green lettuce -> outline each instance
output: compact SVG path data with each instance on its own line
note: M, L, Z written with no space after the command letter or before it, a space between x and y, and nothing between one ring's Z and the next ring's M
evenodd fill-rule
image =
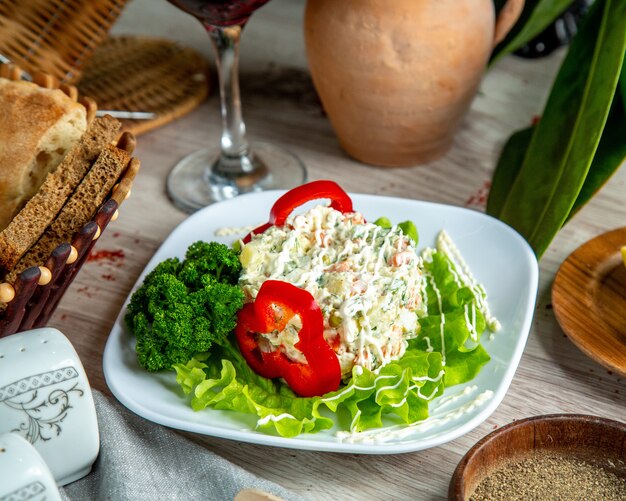
M337 419L353 432L382 426L384 416L399 423L410 424L428 417L428 402L443 392L441 354L409 349L403 358L385 366L377 373L365 369L355 368L348 383L337 391L326 394L322 397L304 398L296 396L285 384L258 376L249 367L232 342L216 350L196 356L186 364L176 364L177 381L186 395L191 395L191 407L197 411L210 407L221 410L232 410L257 416L257 430L286 437L291 437L304 433L313 433L333 427L336 421L328 416L328 411L337 415Z
M426 350L431 349L444 355L445 369L444 383L446 387L464 383L472 380L490 359L486 351L479 343L481 335L487 328L484 315L478 306L478 294L484 295L482 288L478 291L473 290L458 279L458 270L450 258L442 251L434 251L424 261L424 268L426 272L426 281L425 296L427 303L427 315L419 320L421 329L417 339L410 341L416 348ZM446 322L441 322L443 314ZM443 339L441 334L443 328Z
M428 418L428 403L443 393L445 387L465 383L474 378L490 357L480 344L480 336L488 328L485 316L480 306L486 300L483 287L464 283L454 260L442 249L427 249L423 258L424 277L423 298L426 307L419 313L419 335L411 340L403 357L382 367L375 372L359 367L354 368L350 378L337 390L321 397L299 398L286 384L259 376L248 366L231 337L209 352L198 355L185 364L176 364L177 381L186 395L190 396L191 407L197 412L208 407L221 410L231 410L255 416L257 431L291 438L302 433L313 433L333 428L358 432L391 424L411 424ZM403 223L403 231L417 242L417 231L411 222ZM384 217L375 222L382 227L390 227L391 223Z
M405 235L413 240L414 245L418 245L419 238L417 229L415 225L412 221L405 221L398 224L397 226L402 230ZM381 217L372 223L383 228L388 229L392 228L393 224L387 217Z

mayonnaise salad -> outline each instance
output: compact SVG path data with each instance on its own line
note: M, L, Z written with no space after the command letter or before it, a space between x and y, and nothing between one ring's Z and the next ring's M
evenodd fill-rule
M247 303L239 313L234 337L185 363L175 365L177 379L194 410L214 408L257 415L255 430L288 438L335 428L340 441L387 440L452 419L492 399L492 393L464 394L460 408L429 412L429 405L449 387L459 386L473 380L491 358L481 342L482 335L500 326L489 310L485 288L476 281L456 246L442 228L433 246L417 252L417 229L409 220L395 225L382 216L375 224L366 222L360 213L354 212L348 195L331 182L321 180L285 193L272 205L268 222L239 242L241 269L238 282ZM321 335L328 344L321 350L331 356L317 363L308 348L312 338L324 345ZM293 210L307 201L328 198L332 202L294 214ZM288 377L295 382L312 382L306 396L291 387ZM316 385L331 379L338 387L315 389ZM389 424L399 429L390 434Z
M417 337L419 330L418 316L423 314L422 294L425 284L420 258L411 239L404 235L400 227L385 228L366 222L360 212L342 213L328 206L319 205L302 214L291 216L285 226L272 226L264 232L253 236L250 242L242 247L240 258L243 268L239 283L250 302L254 299L263 282L267 280L279 280L288 282L311 293L322 310L324 321L324 336L339 358L342 376L348 376L355 365L374 370L404 356L409 339ZM304 362L303 356L295 347L301 325L296 315L282 332L265 335L265 349L281 350L294 361Z

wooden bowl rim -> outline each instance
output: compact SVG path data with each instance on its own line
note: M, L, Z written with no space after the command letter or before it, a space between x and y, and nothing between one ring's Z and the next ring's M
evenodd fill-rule
M614 323L608 322L601 313L599 300L591 290L603 286L600 278L609 275L622 266L620 248L625 242L626 226L604 232L586 241L576 248L561 264L554 278L551 288L551 298L555 317L559 325L570 341L588 357L609 370L626 378L626 357L620 355L626 346L623 340L622 326L618 323L617 331ZM573 279L583 282L584 287L568 287L567 282ZM585 315L575 316L581 309L585 311ZM603 246L606 242L609 249ZM620 306L624 301L619 300Z
M466 480L465 473L469 464L482 449L489 446L492 442L500 437L520 428L533 427L538 423L546 423L555 424L568 422L613 429L622 432L626 435L626 423L598 416L582 414L546 414L548 415L533 416L514 421L491 432L482 438L468 450L456 467L451 479L449 486L448 497L449 501L458 501L467 499L462 496Z

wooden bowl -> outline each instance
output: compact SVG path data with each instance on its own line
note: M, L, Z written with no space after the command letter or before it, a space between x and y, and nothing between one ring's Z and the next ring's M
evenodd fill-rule
M467 452L458 465L452 477L448 493L448 500L463 501L469 499L482 480L497 470L512 462L522 460L529 457L535 452L549 452L563 454L599 464L615 464L611 471L620 477L626 477L626 424L620 422L594 416L567 414L558 414L526 418L509 424L489 434L479 441Z
M569 255L559 268L552 287L552 301L555 317L566 335L582 352L611 371L626 377L626 323L623 318L626 307L626 268L623 264L620 252L621 247L626 245L626 226L602 234L586 242Z

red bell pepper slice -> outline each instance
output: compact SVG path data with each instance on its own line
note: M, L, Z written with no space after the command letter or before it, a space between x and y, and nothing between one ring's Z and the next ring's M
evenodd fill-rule
M242 355L253 370L260 375L271 379L282 377L295 393L303 397L319 396L338 389L341 378L341 371L339 361L334 351L326 342L323 335L323 315L311 293L286 282L269 280L263 283L254 302L246 305L239 313L235 333ZM294 315L299 315L302 323L298 342L294 345L305 357L307 363L300 363L289 358L280 350L263 351L258 343L259 333L269 333L283 330Z
M352 201L348 194L335 182L328 180L318 180L297 187L287 192L277 199L270 211L269 222L256 228L243 239L244 244L249 242L253 234L257 234L262 233L270 227L274 225L281 226L285 225L288 216L298 207L309 201L325 198L331 199L331 207L343 213L348 213L353 212L353 208Z

